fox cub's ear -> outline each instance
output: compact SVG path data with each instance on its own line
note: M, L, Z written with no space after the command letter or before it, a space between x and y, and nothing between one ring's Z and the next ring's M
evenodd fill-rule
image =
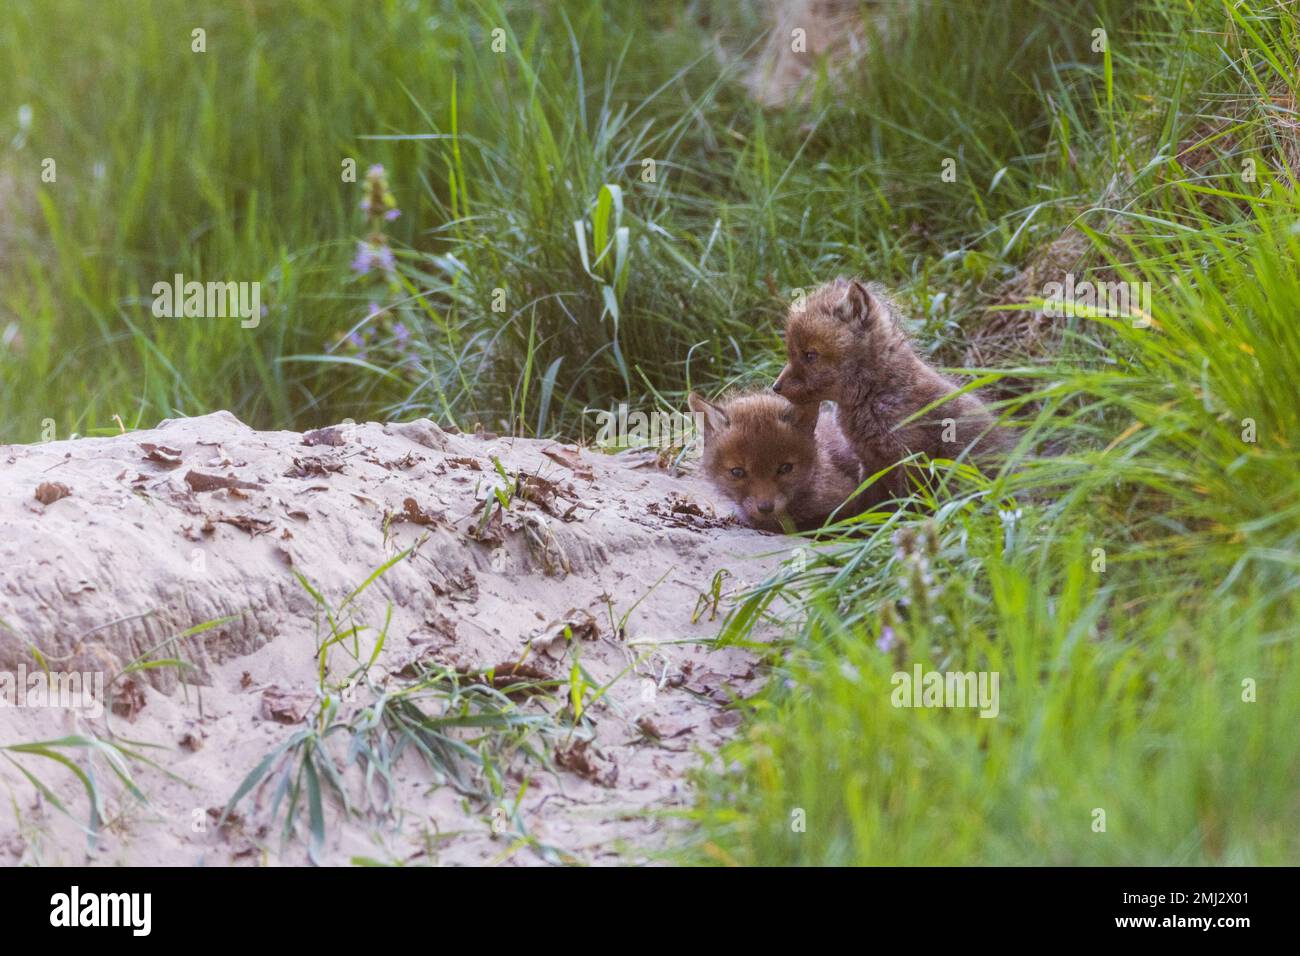
M688 406L691 411L703 417L705 434L716 432L725 428L731 423L722 407L703 399L692 391L688 396Z
M872 293L866 284L856 279L836 279L836 288L843 288L843 294L834 307L834 313L837 318L846 323L861 329L866 329L883 316L884 305Z
M790 424L800 431L811 432L815 430L820 412L821 402L811 402L802 404L792 404L781 412L781 419Z

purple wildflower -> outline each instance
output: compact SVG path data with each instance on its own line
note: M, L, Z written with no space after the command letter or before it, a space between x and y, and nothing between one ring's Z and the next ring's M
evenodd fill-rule
M351 269L361 275L367 275L373 267L378 267L387 273L395 270L395 258L391 249L384 243L375 244L363 240L358 243L356 256L351 264Z
M368 274L375 261L375 256L373 248L368 242L361 241L358 243L356 256L351 264L351 268L359 274L363 275Z
M898 643L894 630L889 625L885 625L882 629L880 637L876 643L877 648L883 653L888 653L894 649Z
M395 325L393 330L395 339L399 345L405 346L410 337L410 332L403 323L399 321Z
M401 214L401 209L394 208L385 212L383 218L387 221L392 221L397 219Z

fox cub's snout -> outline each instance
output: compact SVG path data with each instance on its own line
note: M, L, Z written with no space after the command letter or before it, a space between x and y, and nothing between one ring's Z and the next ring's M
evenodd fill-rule
M821 526L829 514L845 502L858 485L858 466L832 415L822 415L819 403L796 405L771 392L737 395L718 403L709 402L692 393L688 399L689 408L703 418L705 472L720 492L731 500L747 524L769 531L810 530Z

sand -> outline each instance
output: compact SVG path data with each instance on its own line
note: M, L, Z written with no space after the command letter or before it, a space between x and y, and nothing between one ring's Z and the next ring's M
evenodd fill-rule
M646 452L609 456L553 442L446 433L431 422L346 424L313 432L258 432L220 411L120 436L0 447L0 674L42 681L45 668L106 682L112 706L0 706L0 746L88 734L132 748L158 765L129 764L144 801L129 793L101 754L92 765L103 796L103 824L93 842L87 834L88 798L72 772L37 753L7 754L51 789L44 795L11 761L1 759L0 863L171 865L342 865L362 860L396 863L629 863L656 860L686 824L675 814L693 801L689 775L737 730L736 702L758 691L765 677L752 651L712 645L737 595L796 561L808 543L742 528L698 475L668 473ZM356 721L381 698L453 670L471 700L484 700L483 680L504 687L539 681L543 692L492 696L512 717L536 724L504 738L498 731L449 730L473 754L483 740L497 742L489 768L461 759L449 775L407 750L386 783L349 751L349 732L332 733L326 749L350 808L326 788L315 836L307 798L285 838L285 800L275 807L280 764L217 826L240 782L276 748L310 728ZM359 629L329 648L323 685L319 649L332 633L321 602L335 609L339 630ZM575 655L585 676L581 720L570 703ZM419 700L426 715L459 714L443 693ZM717 614L706 606L715 573L725 570ZM517 493L505 511L485 505L513 483ZM373 572L400 556L381 576L348 601ZM86 747L58 750L86 766Z

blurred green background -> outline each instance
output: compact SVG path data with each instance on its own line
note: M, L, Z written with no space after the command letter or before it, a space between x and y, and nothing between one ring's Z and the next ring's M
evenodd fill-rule
M484 4L345 0L199 3L176 0L11 2L0 42L8 79L0 90L0 174L5 177L2 314L10 345L1 353L0 439L35 440L42 419L55 418L60 435L113 427L112 415L146 428L165 416L227 408L255 426L302 426L389 410L506 424L526 433L573 430L584 406L677 399L685 385L767 375L785 298L836 270L923 281L944 257L945 327L961 318L952 283L990 278L1015 225L997 219L1039 197L1021 158L1041 153L1053 128L1035 86L1051 81L1051 59L1085 56L1089 32L1033 3L890 5L893 17L923 21L864 58L873 101L823 87L809 104L766 113L751 101L744 83L765 25L765 4ZM342 161L383 165L402 216L386 227L401 256L397 289L378 283L388 322L362 326L360 337L407 347L335 348L336 339L366 321L377 285L347 268L366 223L358 207L362 186L342 179ZM189 280L260 281L267 319L254 331L216 320L155 319L149 289L179 272ZM573 226L583 221L591 245L600 190L617 187L627 243L623 276L612 302L613 255L587 272ZM1013 260L1063 217L1043 212L1008 253ZM917 173L959 156L962 186ZM944 34L963 37L972 58L954 57ZM44 159L55 160L56 182L41 182ZM391 342L397 320L414 340ZM203 29L205 52L194 52L193 30ZM989 196L982 188L1010 163Z

